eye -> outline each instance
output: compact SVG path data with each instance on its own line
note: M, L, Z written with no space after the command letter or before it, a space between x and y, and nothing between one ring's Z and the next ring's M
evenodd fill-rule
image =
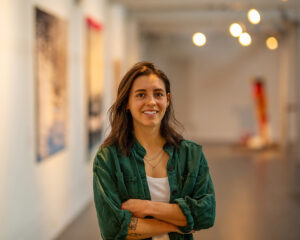
M139 93L135 96L138 98L142 98L146 95L143 93Z
M154 94L156 95L154 96L159 97L163 97L165 95L161 92L158 92Z

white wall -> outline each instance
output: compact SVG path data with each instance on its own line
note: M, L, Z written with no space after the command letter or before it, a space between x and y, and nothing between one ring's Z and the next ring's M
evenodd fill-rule
M299 111L297 106L299 106L298 100L299 90L298 88L299 84L298 74L299 64L299 60L297 55L298 50L296 49L300 48L297 35L297 29L295 25L289 25L286 32L282 38L280 43L281 47L279 53L280 53L279 84L279 94L280 102L279 107L280 111L279 113L280 129L279 127L280 135L280 142L284 149L289 143L295 143L298 139L299 135L299 131L298 118Z
M297 53L296 51L297 57L297 62L299 67L300 57L300 24L297 28L296 32L297 40ZM298 92L297 96L298 100L297 102L300 103L300 69L298 66L297 68L297 72L296 77L298 85L297 84L296 88ZM300 128L299 126L298 133L298 142L297 146L298 152L298 156L297 160L299 164L300 162ZM297 116L298 124L296 125L300 126L300 111L298 107L298 112Z
M80 5L75 5L73 0L2 0L0 11L1 40L0 49L0 154L0 239L10 240L25 239L52 239L59 234L62 229L73 220L92 198L92 161L88 161L85 122L86 107L85 94L84 52L85 42L85 16L91 16L103 24L104 46L103 56L105 65L104 70L106 91L104 100L106 110L111 103L111 96L110 87L112 74L110 50L105 47L113 48L113 44L108 45L109 40L108 31L109 24L107 14L108 4L107 0L86 0ZM34 34L35 28L34 9L35 5L68 21L68 50L69 54L68 73L68 99L69 107L68 144L66 149L39 163L36 162L36 130L35 123L36 109L34 69Z
M291 52L296 51L295 44L282 44L280 49L273 51L267 50L264 40L266 35L262 34L253 37L253 44L248 47L241 47L236 40L231 38L228 33L213 32L208 34L207 44L202 48L193 47L190 37L183 38L161 37L144 38L145 43L143 58L156 62L169 76L171 80L177 118L184 124L187 137L204 141L225 142L236 142L240 140L241 136L247 132L257 134L257 128L251 81L255 77L262 77L266 82L266 92L271 134L271 141L278 142L281 136L280 127L279 91L281 74L282 50L292 60ZM289 86L289 92L293 91L295 84L290 84L293 80L293 72L286 76L290 79ZM298 129L295 124L289 126L288 133L293 133ZM295 67L287 63L287 71L295 72ZM290 34L286 34L284 42L290 42Z
M123 76L131 66L141 59L140 49L140 42L139 29L138 25L137 20L130 15L122 5L118 4L112 4L110 7L110 35L110 40L113 46L110 49L112 57L112 61L121 61L121 76Z
M125 57L126 61L126 71L130 68L136 63L141 60L141 44L140 31L138 23L136 19L130 16L130 14L127 14L126 25L126 35L125 33L126 41Z

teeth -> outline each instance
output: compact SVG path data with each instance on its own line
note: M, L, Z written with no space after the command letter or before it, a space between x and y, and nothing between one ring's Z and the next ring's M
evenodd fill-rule
M146 111L143 113L148 114L155 114L157 112L155 111Z

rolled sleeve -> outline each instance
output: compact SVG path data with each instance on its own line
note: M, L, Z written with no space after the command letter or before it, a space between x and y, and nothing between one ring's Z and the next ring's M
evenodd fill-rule
M209 169L205 158L203 154L201 156L201 164L199 172L197 176L196 182L194 186L193 192L191 196L185 196L182 198L175 199L175 201L179 206L186 217L187 225L183 227L179 227L180 231L187 233L192 230L196 230L205 229L214 226L216 205L215 198L214 187L209 173Z
M125 240L127 236L128 232L128 227L130 223L132 214L126 210L121 210L121 201L118 193L117 186L107 166L99 154L96 157L93 170L94 174L93 179L94 199L95 205L97 212L97 216L100 229L103 240Z
M194 224L194 220L192 216L192 214L190 208L186 202L186 200L182 198L179 198L174 201L179 205L179 206L186 218L187 224L187 225L183 227L179 227L180 231L187 233L193 230Z

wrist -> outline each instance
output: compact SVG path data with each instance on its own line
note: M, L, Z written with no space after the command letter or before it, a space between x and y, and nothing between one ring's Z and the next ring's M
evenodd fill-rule
M169 232L173 232L180 233L180 229L179 231L178 226L171 224L171 231Z
M145 216L152 216L152 206L154 202L153 202L150 200L146 200L146 206L144 210Z

